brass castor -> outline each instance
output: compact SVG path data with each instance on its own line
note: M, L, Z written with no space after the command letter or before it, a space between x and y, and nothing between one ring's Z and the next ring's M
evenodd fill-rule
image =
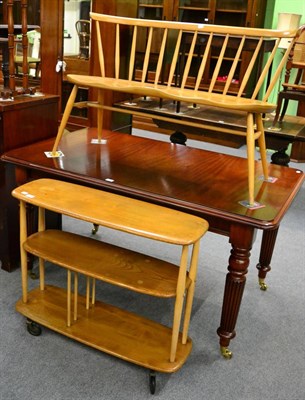
M260 278L259 277L259 282L260 290L265 291L266 291L268 287L267 284L266 284L264 279Z
M220 349L222 356L226 359L231 359L233 355L232 351L230 351L227 347L221 346Z

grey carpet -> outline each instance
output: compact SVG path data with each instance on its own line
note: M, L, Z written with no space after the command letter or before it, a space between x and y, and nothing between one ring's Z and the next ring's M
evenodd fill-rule
M224 283L230 246L226 237L208 233L202 240L199 271L192 317L189 333L194 344L192 353L181 370L174 374L157 374L157 389L154 397L148 391L148 370L107 355L61 336L46 328L40 337L29 336L25 326L25 319L14 310L15 301L21 296L20 270L10 273L0 270L0 400L118 400L140 400L154 398L168 400L196 399L217 400L303 400L305 391L305 277L304 270L305 248L305 184L301 190L282 222L272 262L272 270L267 277L268 289L265 293L258 289L256 264L259 256L261 234L259 233L253 247L247 282L238 321L236 338L232 340L230 348L234 355L230 361L223 359L220 354L216 330L219 325ZM99 282L97 296L105 301L122 306L165 323L170 323L172 312L172 302L139 295ZM161 256L170 261L177 261L176 252L169 246L134 238L106 229L101 229L96 237L131 248L135 248L152 255ZM47 269L47 282L64 287L66 275L60 268L49 265ZM64 218L64 228L90 236L91 225ZM229 149L200 143L204 147L243 156L245 149ZM304 169L304 164L291 164L292 167ZM30 286L36 286L38 281L30 281Z

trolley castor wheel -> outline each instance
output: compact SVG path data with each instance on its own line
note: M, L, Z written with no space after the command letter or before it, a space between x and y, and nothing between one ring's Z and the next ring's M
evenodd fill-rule
M99 225L97 224L93 224L92 233L92 234L96 234L97 233L99 229Z
M33 321L29 320L27 320L27 329L30 334L34 336L40 336L42 332L41 328L38 324Z
M153 394L155 393L156 387L156 375L155 371L151 370L149 374L149 381L150 393Z

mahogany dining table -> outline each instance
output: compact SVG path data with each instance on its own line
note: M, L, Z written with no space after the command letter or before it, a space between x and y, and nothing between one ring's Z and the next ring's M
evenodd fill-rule
M232 354L229 348L230 341L236 336L235 328L244 290L251 249L256 237L257 230L263 230L259 261L257 265L259 281L262 289L266 289L265 279L270 266L273 251L280 223L300 188L304 179L304 173L297 169L269 164L269 175L275 179L264 181L260 162L256 161L255 200L261 206L251 209L240 203L248 198L247 169L247 159L189 147L181 145L109 131L103 132L103 143L92 143L91 140L97 136L96 128L88 128L66 134L62 139L59 148L64 155L58 158L48 158L44 153L52 150L54 139L49 139L7 152L2 157L10 176L14 175L16 185L22 184L29 180L46 177L68 181L135 198L179 210L199 216L207 220L209 224L209 230L215 233L228 236L232 248L224 265L228 270L225 283L220 324L217 332L222 353L226 358L230 358ZM19 243L19 238L17 234L9 239Z

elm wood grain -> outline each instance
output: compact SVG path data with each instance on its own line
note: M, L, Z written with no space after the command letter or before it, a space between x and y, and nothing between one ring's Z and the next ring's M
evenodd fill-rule
M95 291L95 280L100 280L141 293L161 297L175 297L170 350L166 342L165 350L167 354L164 361L175 362L181 324L183 325L181 341L184 346L188 340L188 332L196 278L200 240L208 228L207 221L192 215L127 197L53 179L39 179L27 183L14 189L12 195L20 201L20 243L22 286L22 301L28 304L27 252L38 255L40 268L40 290L45 290L44 267L45 260L61 266L67 269L67 326L71 327L71 305L72 301L71 282L71 271L93 278ZM45 230L45 210L56 211L64 215L145 238L175 245L176 250L181 251L179 266L129 250L120 248L78 235L54 230ZM38 207L38 228L35 234L28 236L27 221L27 204ZM126 345L115 355L132 362L139 363L143 356L143 347L138 357L129 359L130 349ZM112 327L116 326L119 320L124 319L125 335L129 332L129 315L123 317L122 310L113 310L112 319L116 320ZM78 289L76 284L74 290L74 320L77 320ZM108 352L117 345L117 338L109 338L110 343L105 344L104 350ZM137 331L143 332L148 324L145 320L138 319ZM104 334L103 330L98 331L94 330L94 341ZM75 201L81 192L82 201ZM37 322L36 318L44 318L39 314L32 319ZM152 348L144 357L149 358ZM154 364L150 364L148 368L154 368ZM88 297L90 288L86 288Z
M208 221L210 231L228 236L232 247L229 263L223 262L229 270L225 290L222 317L218 331L221 346L226 347L235 335L235 328L242 297L242 290L246 277L251 248L258 228L264 231L260 257L259 278L264 279L269 269L277 232L281 221L302 184L305 176L301 171L272 164L268 166L270 175L278 178L275 183L262 182L259 178L262 174L261 165L257 162L255 172L256 188L255 199L264 204L264 208L250 210L237 203L246 198L247 186L246 160L242 158L117 133L104 132L106 143L102 145L91 144L91 139L96 137L96 129L92 128L72 133L63 137L59 148L66 155L59 159L50 159L44 156L44 151L49 151L53 144L53 140L45 140L28 147L17 149L5 154L2 158L15 171L18 184L40 177L50 176L57 179L75 182L187 212L202 217ZM11 240L19 241L18 237L11 237Z
M98 301L92 309L86 310L85 304L86 300L83 296L79 296L79 313L77 322L68 327L66 325L66 307L67 299L65 290L47 285L44 291L35 289L29 293L28 303L24 303L20 299L16 305L17 311L40 324L87 345L121 358L121 354L125 352L125 359L146 368L152 368L157 371L164 372L175 372L180 369L185 362L192 349L192 342L189 337L185 345L181 344L181 334L179 338L175 362L170 362L168 356L168 350L171 344L171 329L160 324L143 318ZM126 333L126 317L130 328ZM103 335L95 334L102 331Z
M35 206L40 207L91 223L100 224L109 228L118 230L139 236L177 245L190 245L196 242L204 233L207 228L207 224L200 219L190 215L154 205L147 202L132 200L126 196L120 196L110 193L60 181L61 180L41 179L26 184L13 190L12 196ZM82 197L82 202L76 201L80 193ZM159 215L159 220L155 219L155 215Z
M80 272L90 277L103 280L103 281L130 289L134 291L160 297L174 297L176 293L176 287L178 275L178 269L176 265L163 261L125 249L89 238L85 238L69 232L65 232L57 230L46 230L46 231L34 234L28 237L24 245L25 250L38 257L57 264L76 272ZM190 286L190 279L187 277L186 288ZM108 273L111 268L111 274Z

